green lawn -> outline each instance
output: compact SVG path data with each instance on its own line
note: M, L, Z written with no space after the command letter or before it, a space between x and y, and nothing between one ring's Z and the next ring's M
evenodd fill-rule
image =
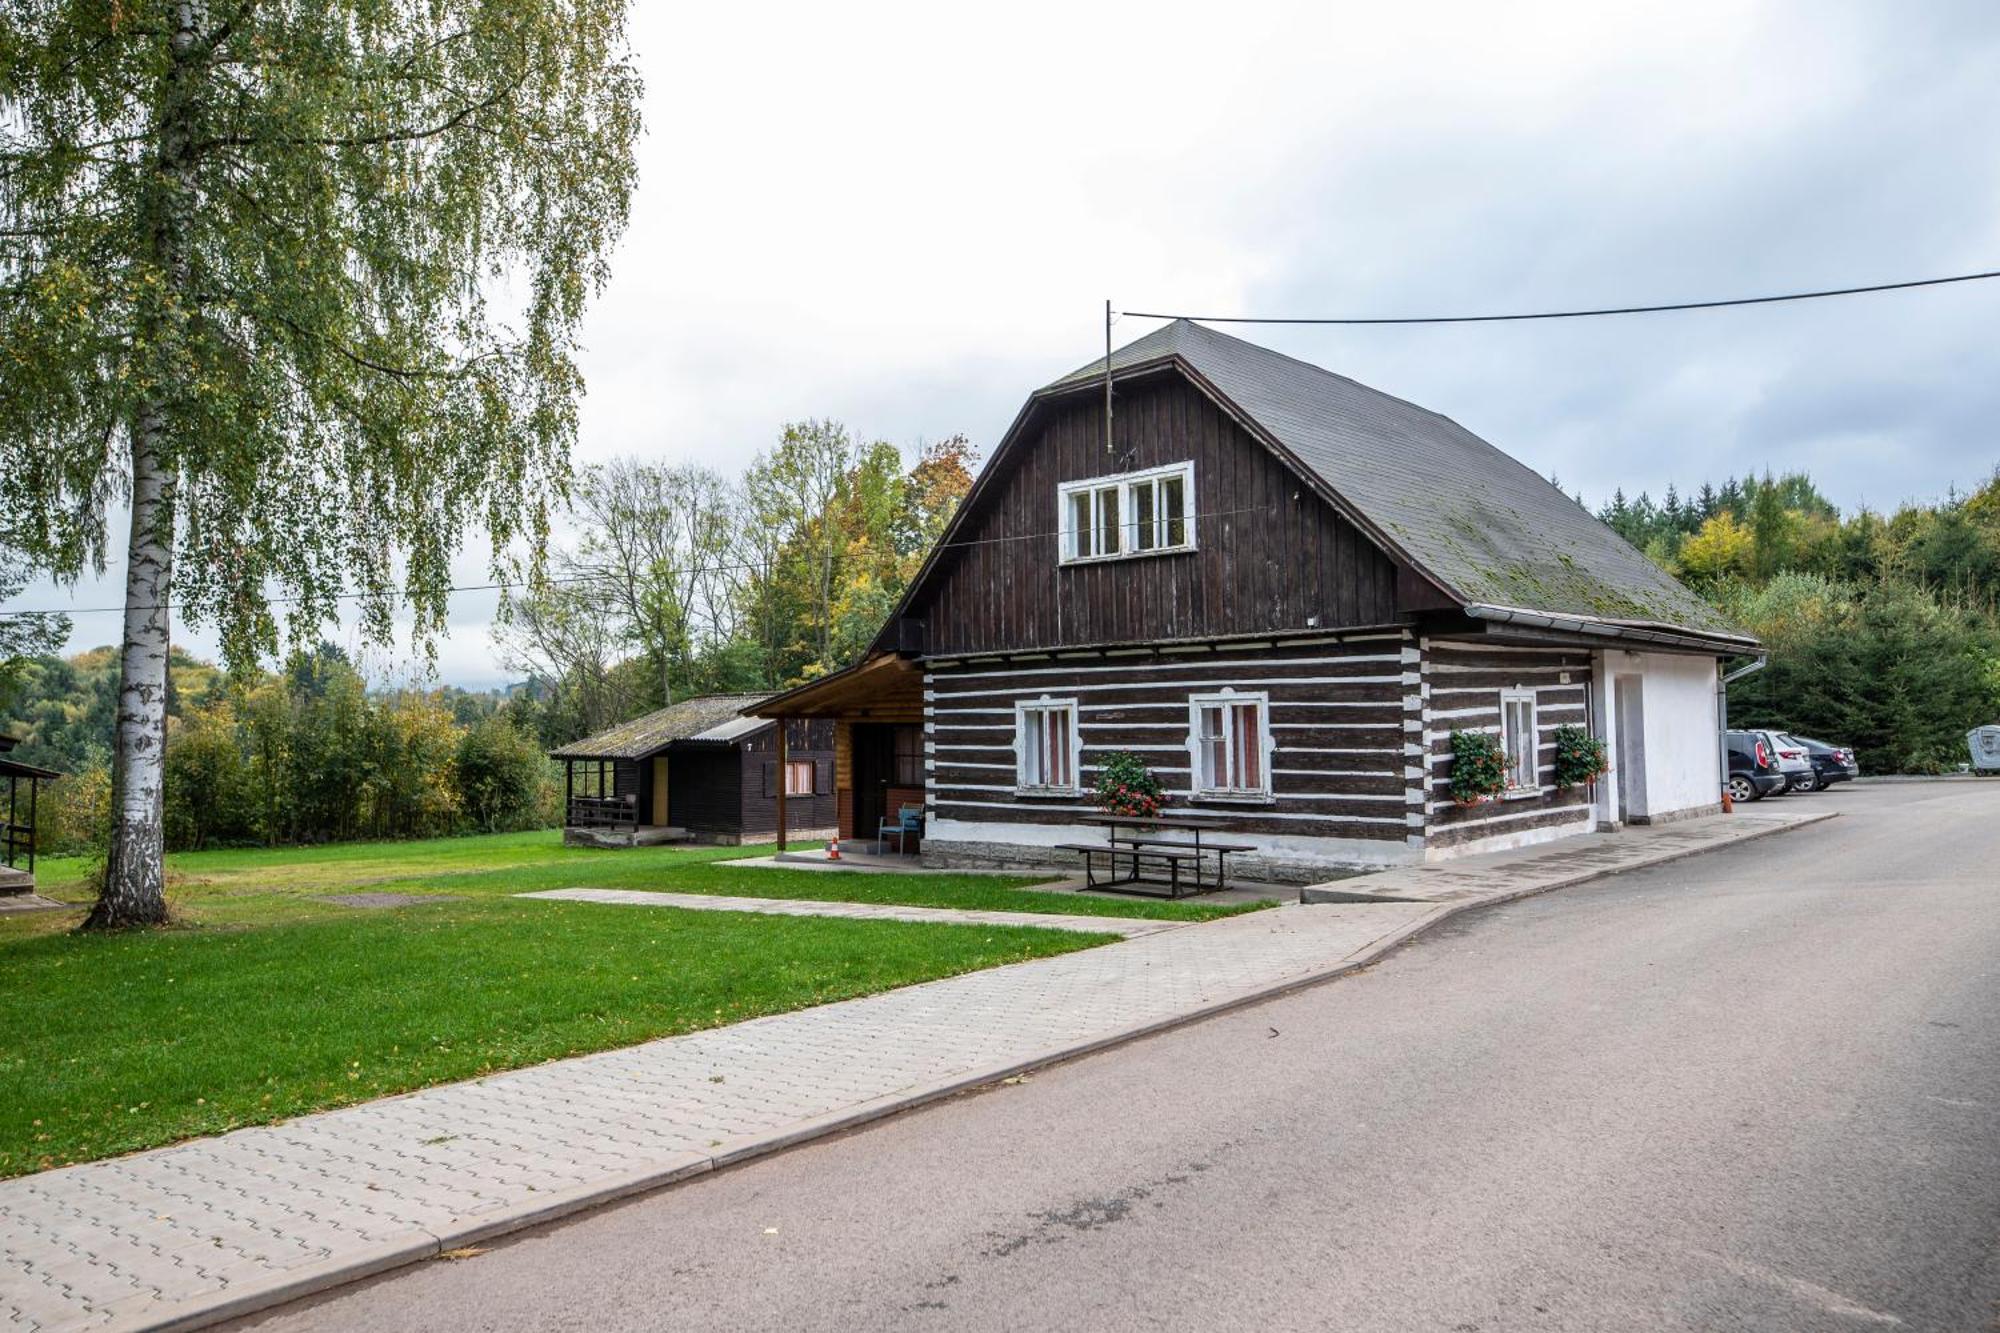
M86 894L84 862L51 858L37 867L41 892L80 905L76 911L0 918L0 1178L412 1089L1098 944L1112 936L1040 930L708 913L658 913L611 905L516 899L523 890L576 886L1199 919L1243 908L1034 892L1031 877L838 873L729 866L764 849L565 849L554 832L303 849L219 851L168 858L175 928L107 937L73 935ZM365 910L322 900L327 895L377 892L417 895L410 905Z
M1110 937L1028 928L991 928L712 913L660 913L593 904L469 897L370 912L339 908L286 923L139 932L107 938L45 932L0 942L0 1177L96 1158L440 1083L1085 947Z
M456 895L502 895L547 888L591 887L1202 921L1250 909L1244 905L1040 892L1031 888L1049 877L957 874L877 874L730 866L727 861L769 855L767 847L593 849L564 847L556 831L398 843L359 843L314 848L230 850L169 856L170 896L178 913L201 921L238 923L293 918L298 912L325 910L314 896L356 892L445 893ZM38 888L47 896L82 903L87 863L77 858L49 859L38 866ZM13 929L42 929L16 920L0 920L0 940Z

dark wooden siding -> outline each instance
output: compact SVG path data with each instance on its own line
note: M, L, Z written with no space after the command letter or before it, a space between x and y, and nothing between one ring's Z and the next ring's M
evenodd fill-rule
M1328 640L1246 650L1128 656L1094 656L1058 666L962 664L931 671L928 712L932 750L930 784L933 814L944 819L1021 823L1065 823L1092 812L1088 796L1030 796L1015 791L1014 705L1043 695L1078 700L1082 784L1087 790L1105 753L1128 749L1145 761L1172 794L1167 814L1214 819L1216 828L1251 834L1405 841L1411 833L1405 759L1404 699L1416 692L1416 647L1395 631L1340 642ZM1273 745L1270 760L1271 800L1259 803L1190 799L1189 695L1224 689L1268 694Z
M787 724L788 760L814 762L815 794L810 798L792 797L787 801L787 824L792 830L817 830L833 828L837 819L834 785L833 721L829 719L792 719ZM776 796L782 776L777 773L776 728L754 737L742 751L740 822L742 832L749 838L776 834Z
M740 790L743 762L736 746L687 746L671 749L669 760L669 824L708 836L733 837L741 832Z
M1558 826L1584 824L1591 818L1589 788L1555 789L1553 772L1554 730L1565 723L1594 727L1590 713L1591 655L1580 649L1541 649L1429 640L1424 645L1423 659L1430 780L1430 811L1425 838L1429 845L1442 847ZM1539 776L1543 789L1540 795L1495 799L1473 807L1458 806L1450 796L1451 732L1455 730L1499 732L1502 690L1528 688L1536 693Z
M1382 625L1396 619L1396 565L1370 541L1310 492L1306 484L1184 378L1172 374L1121 389L1114 418L1114 452L1105 450L1101 401L1050 405L1030 434L1009 451L956 539L961 544L934 573L928 590L910 614L927 622L927 652L935 655L1072 645L1210 638L1287 631ZM1061 566L1058 548L1058 488L1061 483L1193 461L1196 551Z

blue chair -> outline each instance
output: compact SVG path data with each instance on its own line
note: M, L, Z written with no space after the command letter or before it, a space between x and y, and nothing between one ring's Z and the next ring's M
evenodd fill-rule
M893 836L897 841L899 855L908 853L908 841L911 836L921 838L923 822L923 807L915 805L905 805L900 808L899 817L894 821L883 819L878 822L878 845L886 847L887 841Z

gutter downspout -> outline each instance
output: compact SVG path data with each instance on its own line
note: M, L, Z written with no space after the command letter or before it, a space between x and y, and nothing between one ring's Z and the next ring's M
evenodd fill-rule
M1727 733L1729 729L1727 688L1731 683L1762 670L1768 665L1768 653L1759 652L1752 662L1731 672L1719 676L1716 692L1718 707L1718 731L1719 765L1723 790L1727 792L1729 780L1729 767Z

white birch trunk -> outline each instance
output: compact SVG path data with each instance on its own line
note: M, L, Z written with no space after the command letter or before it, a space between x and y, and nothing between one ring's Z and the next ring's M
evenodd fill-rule
M149 408L134 425L132 455L132 498L115 749L113 825L103 887L86 927L113 928L164 922L167 914L164 892L163 777L173 539L173 478L161 464L162 427L158 412Z
M131 507L121 665L113 771L113 811L104 881L85 929L106 929L163 923L168 917L164 889L164 764L176 473L167 439L167 417L158 396L141 406L131 424ZM167 73L156 124L163 189L154 199L150 221L155 262L170 284L185 288L191 85L198 76L187 59L206 20L206 6L197 0L183 0L175 9L177 27L171 40L174 64Z

